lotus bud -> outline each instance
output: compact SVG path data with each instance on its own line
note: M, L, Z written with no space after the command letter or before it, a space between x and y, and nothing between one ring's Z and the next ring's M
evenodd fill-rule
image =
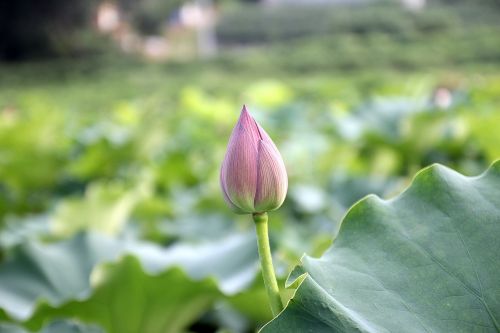
M241 214L260 213L278 209L282 204L286 195L288 184L286 169L282 158L277 148L269 136L259 124L253 119L244 105L240 117L230 137L225 157L220 171L220 182L225 201L235 212Z

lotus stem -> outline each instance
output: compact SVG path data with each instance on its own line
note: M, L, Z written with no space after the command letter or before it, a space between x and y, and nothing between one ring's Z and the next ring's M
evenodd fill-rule
M253 213L253 219L255 223L258 243L258 249L264 282L272 312L274 316L278 315L283 310L283 306L276 277L272 260L271 252L268 233L268 215L265 213Z

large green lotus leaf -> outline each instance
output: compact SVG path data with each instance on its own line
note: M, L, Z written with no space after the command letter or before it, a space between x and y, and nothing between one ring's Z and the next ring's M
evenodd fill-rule
M82 300L74 300L60 306L54 307L47 304L41 304L33 316L25 325L31 329L39 329L45 321L49 321L57 318L76 318L85 322L96 323L102 327L109 333L135 333L139 332L158 333L169 333L180 332L207 310L220 293L214 280L206 279L199 281L193 281L182 269L175 267L156 275L151 275L143 270L141 263L136 257L126 256L117 262L102 265L92 274L92 278L94 287L93 292L89 297Z
M500 332L500 160L480 177L466 177L442 166L435 165L421 171L407 190L396 198L386 201L371 195L354 205L344 218L339 235L329 250L319 260L306 256L290 276L289 285L299 286L294 297L281 314L262 329L264 333L297 332L455 332Z
M49 324L42 329L39 333L103 333L103 330L98 327L94 325L85 325L78 322L68 321L56 321ZM0 332L5 333L30 333L27 330L17 325L8 323L0 324Z
M181 267L191 279L196 280L212 277L216 279L219 289L228 294L234 294L249 287L257 275L258 269L258 261L255 236L251 233L233 235L211 242L196 244L181 243L164 249L156 244L110 238L100 234L87 233L77 235L70 240L52 244L41 244L37 242L30 242L18 247L0 266L0 319L7 317L1 310L5 310L8 315L14 319L23 321L28 319L36 309L38 302L45 302L55 307L74 299L83 299L93 292L90 277L92 272L99 263L115 259L124 254L135 255L140 261L146 272L153 275L160 274L168 268L176 266ZM170 296L158 294L158 298L167 298ZM122 293L126 294L127 290L123 288Z

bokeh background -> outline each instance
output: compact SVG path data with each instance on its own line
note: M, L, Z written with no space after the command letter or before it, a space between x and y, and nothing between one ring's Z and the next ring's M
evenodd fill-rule
M337 235L343 214L355 202L371 192L388 199L401 192L421 168L438 162L467 175L478 175L500 156L500 2L495 0L295 0L240 1L234 0L106 0L19 0L0 3L0 312L1 332L38 331L48 324L47 332L54 332L57 325L80 322L107 332L252 332L271 319L258 269L256 246L250 217L233 215L223 202L217 177L228 139L243 104L271 135L282 153L289 175L289 194L282 208L270 215L271 240L281 286L304 252L319 257ZM104 315L108 308L120 316Z

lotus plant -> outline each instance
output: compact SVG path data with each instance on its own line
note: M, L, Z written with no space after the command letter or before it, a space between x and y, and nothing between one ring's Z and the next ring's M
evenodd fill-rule
M244 105L240 117L230 137L225 157L220 171L220 182L224 198L230 208L238 214L252 214L256 226L259 254L263 276L273 314L277 315L283 308L273 267L268 234L268 217L267 212L278 209L282 204L286 195L288 184L286 169L282 158L277 148L269 136L259 124L251 116Z

